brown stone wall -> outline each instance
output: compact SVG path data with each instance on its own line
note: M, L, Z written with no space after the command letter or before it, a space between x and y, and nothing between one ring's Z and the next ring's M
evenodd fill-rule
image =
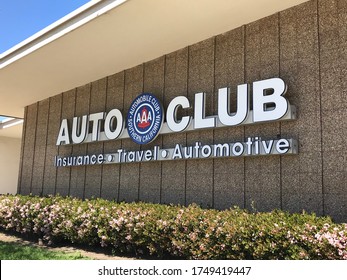
M190 46L135 67L31 105L26 108L18 192L24 194L57 194L77 196L82 198L101 197L118 201L145 201L157 203L172 203L186 205L194 202L206 207L225 209L235 205L245 208L255 208L261 212L277 208L295 212L304 210L322 215L330 215L338 221L347 221L347 78L347 0L316 0L308 2ZM288 84L287 98L297 107L298 115L296 121L224 128L159 136L155 141L141 148L129 139L59 147L55 145L61 119L109 110L113 108L121 109L125 115L133 99L142 92L150 92L159 98L166 108L171 99L179 95L186 95L192 102L195 93L203 92L207 94L207 114L217 114L217 88L230 87L234 94L238 84L246 83L279 76ZM299 145L299 155L171 161L64 168L55 168L53 164L54 156L115 152L119 149L148 149L156 145L169 149L175 144L190 145L198 141L208 144L238 141L254 136L274 138L278 136L298 139Z

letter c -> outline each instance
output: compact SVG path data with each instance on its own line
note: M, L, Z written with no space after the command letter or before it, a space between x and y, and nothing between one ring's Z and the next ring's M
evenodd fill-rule
M183 109L191 107L188 98L184 96L178 96L173 99L170 103L167 109L167 113L166 118L169 129L175 132L181 132L188 128L189 125L191 121L191 117L190 116L186 116L182 117L181 121L177 121L177 110L180 105Z

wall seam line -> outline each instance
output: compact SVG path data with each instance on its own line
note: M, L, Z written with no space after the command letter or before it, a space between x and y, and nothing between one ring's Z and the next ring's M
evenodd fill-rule
M63 105L64 95L63 93L59 94L61 95L61 99L60 114L60 123L61 125L62 117ZM55 180L54 195L56 195L57 191L56 193L57 187L58 172L58 168L59 167L55 168ZM61 148L60 144L57 149L58 156L60 153L60 146Z
M321 80L322 76L321 69L321 47L320 42L321 44L320 35L320 19L319 6L319 2L320 1L316 0L317 10L317 35L318 43L317 41L318 49L318 69L319 77L318 81L319 93L320 115L320 131L321 135L320 139L321 149L321 170L322 198L322 211L324 216L326 214L325 205L325 201L324 174L324 170L323 149L323 123L322 116L323 118L322 109L322 85Z
M43 191L45 186L44 185L44 177L46 169L46 163L47 151L48 133L48 131L49 115L51 104L51 98L52 97L48 98L48 116L46 126L45 132L46 131L44 155L44 163L43 168L42 181L42 185L41 192L40 196L43 196Z
M86 199L85 195L86 191L86 187L87 171L87 166L84 166L84 182L83 187L84 185L83 190L83 197L84 201ZM89 83L90 86L89 87L89 101L88 110L88 114L90 114L91 102L91 95L93 84L93 82ZM88 152L89 144L87 144L86 149L87 154ZM75 107L76 105L77 101L76 103L75 101ZM76 97L77 99L77 96Z
M99 197L100 198L101 198L103 182L103 174L104 164L101 164L100 184ZM105 112L106 112L107 100L108 84L109 76L106 76L105 94L104 111ZM103 141L101 151L102 149L102 154L106 153L105 152L104 145L105 147L105 141Z
M167 55L164 55L163 75L163 83L162 100L162 104L165 104L164 100L165 98L165 93L166 85L165 81L166 75L166 65ZM160 187L159 202L162 203L162 199L163 177L163 164L164 163L160 162L161 170L160 183ZM164 137L162 134L161 139L162 149L164 146Z
M72 170L70 166L69 169L69 176L68 193L70 197L71 189L71 184ZM74 91L74 113L73 113L75 116L76 112L76 108L77 104L76 106L77 96L77 88L75 88ZM73 152L73 148L75 147L71 146L71 153Z
M141 178L141 170L142 164L140 163L138 163L139 167L138 172L138 201L140 201L140 194ZM140 92L144 92L145 75L145 63L142 63L142 91ZM142 144L140 147L140 150L142 150Z
M213 111L215 110L215 103L216 97L218 100L218 91L216 92L216 50L217 40L217 36L214 36L214 41L213 39L214 45L213 52L215 53L213 54L214 58L213 63L214 61L213 70L213 95L214 97L212 105ZM214 209L215 205L215 160L213 157L212 162L212 206ZM212 129L212 143L215 144L215 129ZM216 96L214 96L215 94L216 93ZM214 112L213 112L214 114L216 113Z
M279 57L278 61L279 61L278 69L279 77L281 77L281 21L280 12L278 12L278 53ZM280 209L283 209L283 190L282 171L282 156L280 156L279 159L279 165L280 173L279 171L280 187ZM279 131L281 138L282 136L282 125L280 121L279 123Z
M246 83L246 62L247 64L246 57L247 50L246 39L246 34L247 28L246 30L246 25L243 25L243 65L244 79L244 83ZM246 158L243 158L243 170L244 168L243 176L243 180L244 184L243 189L243 208L246 208ZM243 136L245 140L246 134L246 129L244 125L243 128Z
M31 175L30 190L30 194L32 193L32 189L34 170L35 157L36 147L37 130L38 120L39 102L36 102L36 119L34 141L34 147L32 163L31 168Z
M190 56L190 46L188 46L187 49L187 74L186 78L187 84L186 93L187 99L189 95L189 74ZM184 205L187 206L187 171L188 163L187 165L187 160L185 160L185 180L184 197ZM185 146L187 146L188 141L188 137L186 132L185 134Z
M63 95L61 94L63 93L59 94L59 105L60 103L59 112L59 116L58 121L59 119L59 127L61 123L62 113L62 109ZM56 194L56 190L57 176L57 171L58 167L54 168L54 187L53 191L54 195ZM56 155L59 155L59 146L56 145L56 142L55 145L56 150L55 148Z
M17 193L21 193L23 170L23 157L24 155L26 134L27 116L28 106L26 106L24 110L24 118L22 131L21 150L21 154L20 159L18 179L17 188Z
M117 202L120 202L120 198L121 184L122 165L120 163L119 165L119 170L118 187L117 198ZM127 71L123 70L123 82L122 99L122 111L124 111L124 104L125 86L126 76L126 72ZM120 144L122 150L123 148L123 140L120 140Z

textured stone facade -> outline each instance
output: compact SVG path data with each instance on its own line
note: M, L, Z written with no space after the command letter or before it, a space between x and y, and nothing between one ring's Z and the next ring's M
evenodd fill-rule
M190 46L135 67L36 103L26 107L18 192L22 194L56 194L77 196L82 198L99 197L121 201L144 201L158 203L170 203L186 205L194 202L206 207L222 209L236 205L245 208L251 208L253 203L257 210L266 211L278 208L294 212L305 210L320 215L330 215L338 221L347 221L347 81L346 77L347 61L347 0L316 0L308 2ZM288 85L287 99L297 108L298 114L296 121L224 128L159 136L154 142L141 147L129 139L58 147L55 143L58 135L61 119L118 108L125 114L134 98L142 92L150 92L161 100L165 109L174 96L185 95L193 102L195 92L207 92L207 115L217 114L217 89L223 87L230 87L236 92L236 85L280 76ZM166 148L175 144L190 145L198 140L206 144L239 141L251 136L260 136L266 138L286 137L298 139L299 145L298 155L171 161L57 168L53 166L54 156L74 155L113 152L120 148L127 149L148 149L156 145Z

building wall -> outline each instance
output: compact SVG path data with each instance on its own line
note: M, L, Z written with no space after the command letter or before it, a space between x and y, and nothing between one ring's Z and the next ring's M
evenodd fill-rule
M21 170L18 191L23 194L60 194L88 198L93 196L122 201L145 201L159 203L172 203L186 205L194 202L206 207L221 209L237 206L265 211L277 208L297 212L304 210L322 215L330 215L338 221L347 221L347 81L346 77L347 61L347 2L343 0L314 0L300 5L145 63L26 107L26 112ZM224 128L159 136L155 141L141 148L129 139L59 147L55 145L59 130L61 119L118 108L125 114L133 99L142 92L151 92L163 102L165 108L173 97L184 94L192 101L196 92L207 92L207 115L217 114L217 89L223 87L230 87L236 92L236 85L274 77L281 77L288 85L287 99L297 107L298 115L296 121ZM188 146L198 140L206 144L239 141L252 136L276 138L278 136L298 139L299 145L299 154L290 156L274 156L154 162L96 166L55 168L53 164L54 156L89 154L96 152L113 152L120 148L127 149L147 149L156 145L171 147L177 142Z
M6 193L15 194L17 190L18 171L20 159L21 143L21 139L5 137L0 137L0 194L8 194Z

